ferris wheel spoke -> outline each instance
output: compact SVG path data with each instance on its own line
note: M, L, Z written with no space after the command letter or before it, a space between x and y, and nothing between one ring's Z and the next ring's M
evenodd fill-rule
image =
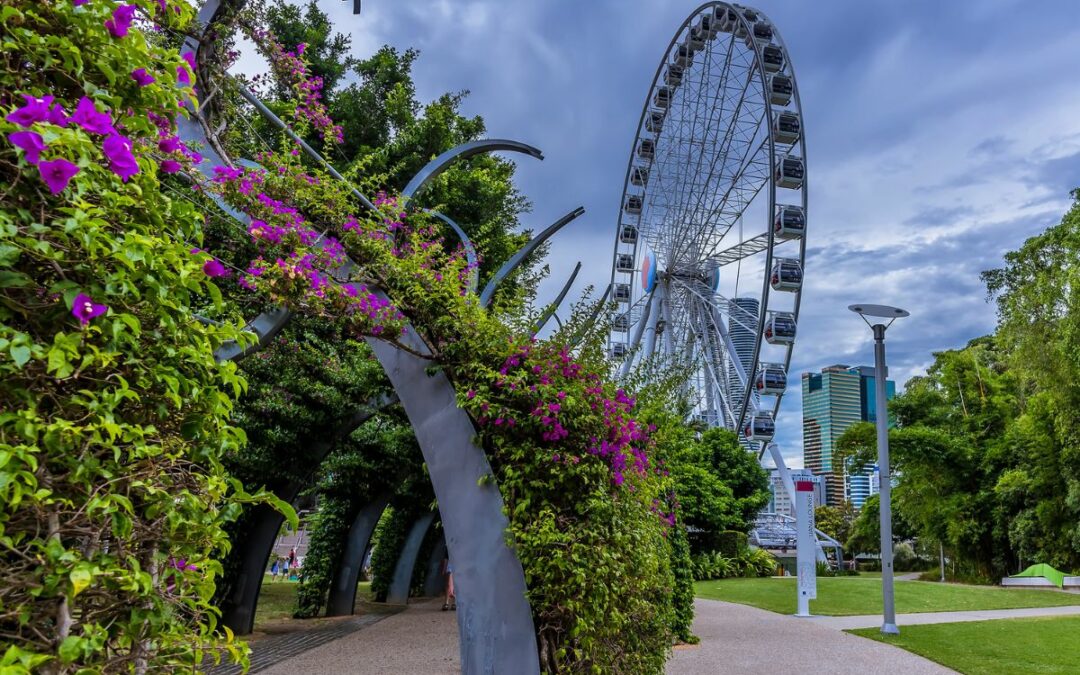
M714 164L710 169L710 174L707 186L713 185L711 180L716 160L721 160L721 173L716 182L718 188L721 183L727 183L729 187L719 201L714 198L715 191L708 189L698 190L697 200L692 211L687 208L686 212L690 213L690 222L699 222L698 228L692 239L696 243L701 243L710 224L712 214L722 210L728 201L732 191L742 178L747 164L747 157L755 157L761 148L760 144L752 154L753 141L764 117L764 107L761 108L761 114L744 121L743 115L747 92L754 77L753 69L747 68L747 82L739 89L739 99L733 111L718 152L714 153ZM728 164L728 159L741 122L752 131L739 142L747 147L739 163L739 170L725 175L724 170ZM730 224L720 230L711 239L723 238ZM739 203L733 223L749 201ZM701 211L708 211L710 216L700 217ZM766 180L768 176L767 171L762 181ZM763 141L768 141L767 134Z
M718 101L720 105L713 105L711 114L702 123L704 138L699 144L700 150L697 154L698 161L695 171L696 176L701 174L701 162L707 154L711 154L708 173L701 185L690 185L691 189L687 189L686 185L696 181L684 177L682 181L683 189L676 196L677 212L684 223L692 200L708 191L717 160L723 152L723 145L719 146L719 152L709 153L710 144L707 136L710 129L720 126L715 123L722 119L726 111L728 84L734 68L724 68L715 95L711 93L712 55L712 41L709 41L698 87L705 95L696 97L699 105ZM736 40L730 38L727 42L727 48L724 60L725 64L731 62ZM671 257L678 259L683 239L673 241L671 248ZM694 125L701 116L698 110L693 119ZM690 138L694 138L693 129ZM748 67L747 76L751 72Z
M719 266L725 266L759 253L769 248L770 244L770 237L768 232L755 236L727 249L709 258Z

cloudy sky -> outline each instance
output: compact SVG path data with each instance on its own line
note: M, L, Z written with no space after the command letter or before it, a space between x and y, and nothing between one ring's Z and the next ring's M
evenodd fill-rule
M792 369L793 391L785 398L778 424L780 441L791 466L802 466L798 373L835 363L872 364L870 332L845 306L859 301L901 305L913 313L889 331L891 373L900 383L926 369L935 350L954 348L993 329L996 315L979 280L979 271L999 266L1002 254L1061 218L1072 188L1080 185L1080 88L1073 77L1080 58L1080 4L1074 0L931 2L920 0L760 0L756 3L781 31L795 66L806 119L810 212L803 314ZM383 44L422 51L413 73L423 101L446 91L471 90L464 112L483 115L491 137L513 138L541 147L546 161L520 160L518 183L536 206L527 224L541 228L580 203L588 212L554 240L546 298L554 295L578 259L585 263L577 285L606 286L610 273L611 240L628 155L647 87L671 35L698 3L663 0L364 0L362 16L351 15L351 2L319 0L340 31L352 35L355 54L365 57Z

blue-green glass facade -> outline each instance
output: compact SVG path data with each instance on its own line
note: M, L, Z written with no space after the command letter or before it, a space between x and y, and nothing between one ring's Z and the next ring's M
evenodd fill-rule
M802 379L803 431L804 465L825 480L827 504L838 506L847 498L858 508L872 492L876 492L873 482L873 466L864 475L852 477L854 481L845 480L844 468L833 465L833 456L837 441L847 428L860 421L872 421L876 420L875 409L874 369L870 367L852 367L838 365L825 368L819 373L803 373ZM886 390L889 400L895 396L895 383L886 379Z

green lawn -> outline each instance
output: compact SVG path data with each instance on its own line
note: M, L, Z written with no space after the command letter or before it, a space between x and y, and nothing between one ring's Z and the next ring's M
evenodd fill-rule
M851 630L854 634L895 645L968 675L1009 673L1042 674L1074 674L1080 671L1080 617L1047 617L909 626L902 626L900 636L883 636L877 628Z
M261 588L255 619L256 626L291 619L294 608L297 583L292 581L281 581L273 582L269 580L265 580ZM358 604L370 599L370 582L362 582L358 584L357 600Z
M896 609L898 613L1002 609L1072 605L1080 605L1080 595L1047 590L1014 589L914 581L897 581L895 585ZM792 614L796 611L796 579L788 578L730 579L695 583L695 590L698 597L751 605L779 613ZM813 614L828 615L859 615L874 614L882 612L881 578L838 577L818 579L818 599L810 602L810 609Z

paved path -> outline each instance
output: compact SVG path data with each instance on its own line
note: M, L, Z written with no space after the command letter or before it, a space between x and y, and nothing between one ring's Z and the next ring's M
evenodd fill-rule
M457 623L457 612L441 612L442 599L411 603L406 610L381 620L377 623L283 661L261 672L265 675L412 675L442 675L460 672Z
M954 672L933 662L895 647L842 632L817 624L811 619L800 619L747 606L711 600L696 599L693 631L701 638L701 644L695 647L677 649L667 668L668 675L685 675L737 673L827 672L831 674L873 675L877 674L936 675ZM393 618L379 624L385 625Z
M260 673L278 663L317 647L373 625L395 613L394 612L376 612L326 621L324 625L308 629L264 636L249 643L252 650L249 673ZM208 675L240 675L242 671L239 666L224 665L207 668Z
M1059 606L1053 607L968 611L897 614L897 626L977 621L1031 617L1080 615L1080 606ZM818 625L840 630L859 628L879 627L882 622L882 614L875 615L849 616L818 616L808 620Z

